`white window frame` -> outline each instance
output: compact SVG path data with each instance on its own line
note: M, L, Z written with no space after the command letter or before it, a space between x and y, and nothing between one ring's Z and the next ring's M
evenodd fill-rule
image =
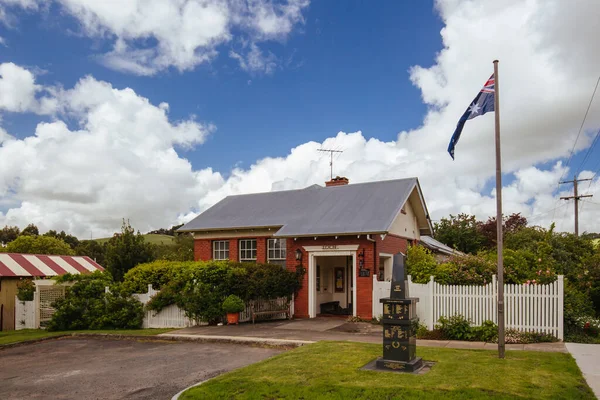
M212 242L213 260L229 260L229 240L215 240ZM219 245L218 249L216 245ZM222 245L223 245L221 249L220 245ZM219 254L219 257L217 257L217 254ZM224 258L220 257L224 256Z
M239 239L238 244L239 262L256 262L257 258L257 239ZM248 252L250 252L250 257L248 257ZM254 247L251 247L253 243ZM241 244L244 243L244 246ZM250 245L250 247L247 246Z
M286 239L281 239L271 238L267 240L267 260L269 261L273 260L274 261L285 261L287 254L286 243ZM279 247L276 247L276 243L280 243ZM271 256L271 252L273 252L273 256Z

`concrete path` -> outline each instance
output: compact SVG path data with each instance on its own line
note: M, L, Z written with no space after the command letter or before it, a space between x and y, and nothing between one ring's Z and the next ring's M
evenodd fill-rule
M575 359L577 364L582 372L585 379L594 392L596 397L600 399L600 344L588 344L566 343L566 347L571 354Z
M382 326L372 324L347 322L343 319L329 318L318 318L307 320L259 322L254 325L248 324L217 326L198 326L175 331L159 335L166 338L206 341L242 343L251 343L271 345L291 345L299 346L321 340L342 341L350 341L381 344L382 338ZM417 340L417 346L453 348L464 349L497 350L497 344L477 342L422 340ZM506 350L546 351L553 352L568 352L562 342L557 343L521 344L512 344L506 345Z

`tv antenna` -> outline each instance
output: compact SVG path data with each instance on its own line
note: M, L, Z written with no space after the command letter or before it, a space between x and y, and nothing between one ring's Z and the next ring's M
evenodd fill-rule
M323 152L329 152L330 154L330 164L329 162L330 168L330 179L333 179L333 154L336 153L342 153L343 151L344 150L325 149L318 149L318 151Z

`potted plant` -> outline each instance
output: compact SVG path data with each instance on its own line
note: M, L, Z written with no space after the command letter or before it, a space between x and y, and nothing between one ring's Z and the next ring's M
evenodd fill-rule
M227 320L228 324L239 324L239 313L245 309L245 304L243 300L239 297L235 295L229 295L225 300L222 305L223 310L227 313Z

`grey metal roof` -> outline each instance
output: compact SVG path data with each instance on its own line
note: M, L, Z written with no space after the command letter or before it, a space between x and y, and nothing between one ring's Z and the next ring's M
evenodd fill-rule
M350 234L385 233L418 183L416 178L404 179L372 182L330 187L324 187L313 185L304 189L231 196L227 197L207 210L179 229L181 231L225 230L238 228L281 227L273 236L305 236L335 234Z
M444 254L449 255L463 255L464 253L454 249L435 239L429 236L421 236L420 243L431 250Z

